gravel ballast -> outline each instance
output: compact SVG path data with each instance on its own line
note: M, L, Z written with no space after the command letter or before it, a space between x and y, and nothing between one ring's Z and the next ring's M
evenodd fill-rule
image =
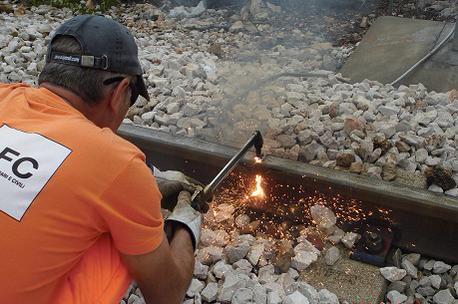
M105 14L127 26L135 36L151 100L139 99L129 112L125 122L181 136L195 137L239 147L254 130L261 129L265 139L264 153L373 178L407 183L443 195L457 197L458 163L458 91L444 93L430 92L421 84L396 87L366 80L352 86L335 71L351 53L353 46L337 47L317 33L297 28L277 28L269 23L243 20L239 14L226 10L193 10L199 17L183 18L183 12L179 10L170 15L149 4L138 4L111 9ZM323 254L329 267L339 262L348 249L353 247L359 235L337 229L335 214L321 206L314 207L311 213L318 225L312 229L334 231L327 236L326 247L318 249L303 236L285 242L241 231L254 222L246 215L235 215L232 206L218 206L216 222L225 224L223 228L211 226L215 219L206 219L193 278L185 303L308 303L338 303L337 297L325 288L317 289L300 280L299 272L305 271ZM34 85L43 66L47 42L57 26L74 15L71 10L40 6L27 9L22 13L0 12L0 82L24 82ZM457 304L458 266L412 254L400 253L395 265L379 270L388 281L387 301L403 303L422 303ZM134 283L127 292L122 303L136 304L145 303L139 290ZM451 6L446 6L444 1L437 1L432 4L448 15ZM281 14L276 6L257 13L271 16Z
M455 91L444 93L428 92L422 84L396 87L371 81L350 85L333 72L333 68L325 63L331 59L337 63L348 55L347 49L333 47L331 43L312 33L295 30L296 42L286 46L278 43L271 48L259 49L262 44L288 32L271 26L259 32L229 30L225 25L230 26L238 17L226 10L206 10L197 18L173 19L152 5L140 4L111 10L108 14L129 27L136 37L147 83L152 99L149 103L141 99L131 108L125 121L180 136L196 136L212 141L238 146L256 129L261 129L265 138L265 153L390 181L412 182L415 186L452 196L458 195L455 181L458 177L457 139L458 95ZM22 81L33 84L44 63L46 44L52 31L63 21L74 15L70 10L39 6L26 10L24 15L1 14L0 45L0 82Z

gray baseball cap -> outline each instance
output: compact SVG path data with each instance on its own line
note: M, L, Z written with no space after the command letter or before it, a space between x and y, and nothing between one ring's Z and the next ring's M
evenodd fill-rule
M53 62L90 68L103 70L118 73L137 76L136 86L140 95L149 100L149 96L142 76L143 72L138 56L138 48L132 35L126 27L111 19L98 15L79 15L67 21L58 28L51 39L47 52L46 62ZM60 36L69 36L74 38L81 44L82 54L69 54L51 51L51 45L54 39Z

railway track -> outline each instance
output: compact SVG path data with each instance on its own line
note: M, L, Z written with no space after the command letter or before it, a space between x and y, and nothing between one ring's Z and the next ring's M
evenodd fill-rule
M283 195L295 202L298 188L303 196L318 194L333 197L341 197L341 209L350 208L346 203L357 201L361 212L368 215L359 229L371 229L371 225L389 225L389 230L393 232L391 246L454 263L458 263L458 200L400 184L392 183L329 169L309 165L299 162L268 156L257 170L261 170L263 175L269 180L269 184L288 185L288 189ZM152 162L160 168L181 170L186 174L208 183L235 153L237 149L203 141L195 138L174 137L169 134L131 125L124 125L119 129L119 134L139 147L147 156L148 161ZM254 155L247 155L239 171L250 175L250 164ZM270 208L270 213L275 212L275 208ZM346 223L354 228L355 223Z

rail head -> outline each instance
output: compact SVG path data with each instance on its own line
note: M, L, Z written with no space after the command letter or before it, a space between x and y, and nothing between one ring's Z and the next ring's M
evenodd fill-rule
M393 182L388 182L346 172L309 165L301 162L283 159L271 156L264 157L262 166L267 170L302 179L303 183L307 183L311 186L326 185L337 190L343 191L357 199L370 202L387 208L403 210L416 214L442 219L446 221L458 223L458 200L444 195L440 195L421 189ZM191 161L202 162L218 166L225 163L238 152L235 148L208 142L197 138L181 137L173 136L169 134L138 126L123 124L119 130L118 134L138 145L140 149L171 155ZM252 162L255 153L249 153L241 160L247 164Z

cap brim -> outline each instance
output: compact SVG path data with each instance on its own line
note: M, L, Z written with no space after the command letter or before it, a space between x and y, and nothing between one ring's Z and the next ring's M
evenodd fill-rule
M142 75L138 75L136 85L140 95L145 98L145 99L149 101L150 100L148 92L143 78Z

